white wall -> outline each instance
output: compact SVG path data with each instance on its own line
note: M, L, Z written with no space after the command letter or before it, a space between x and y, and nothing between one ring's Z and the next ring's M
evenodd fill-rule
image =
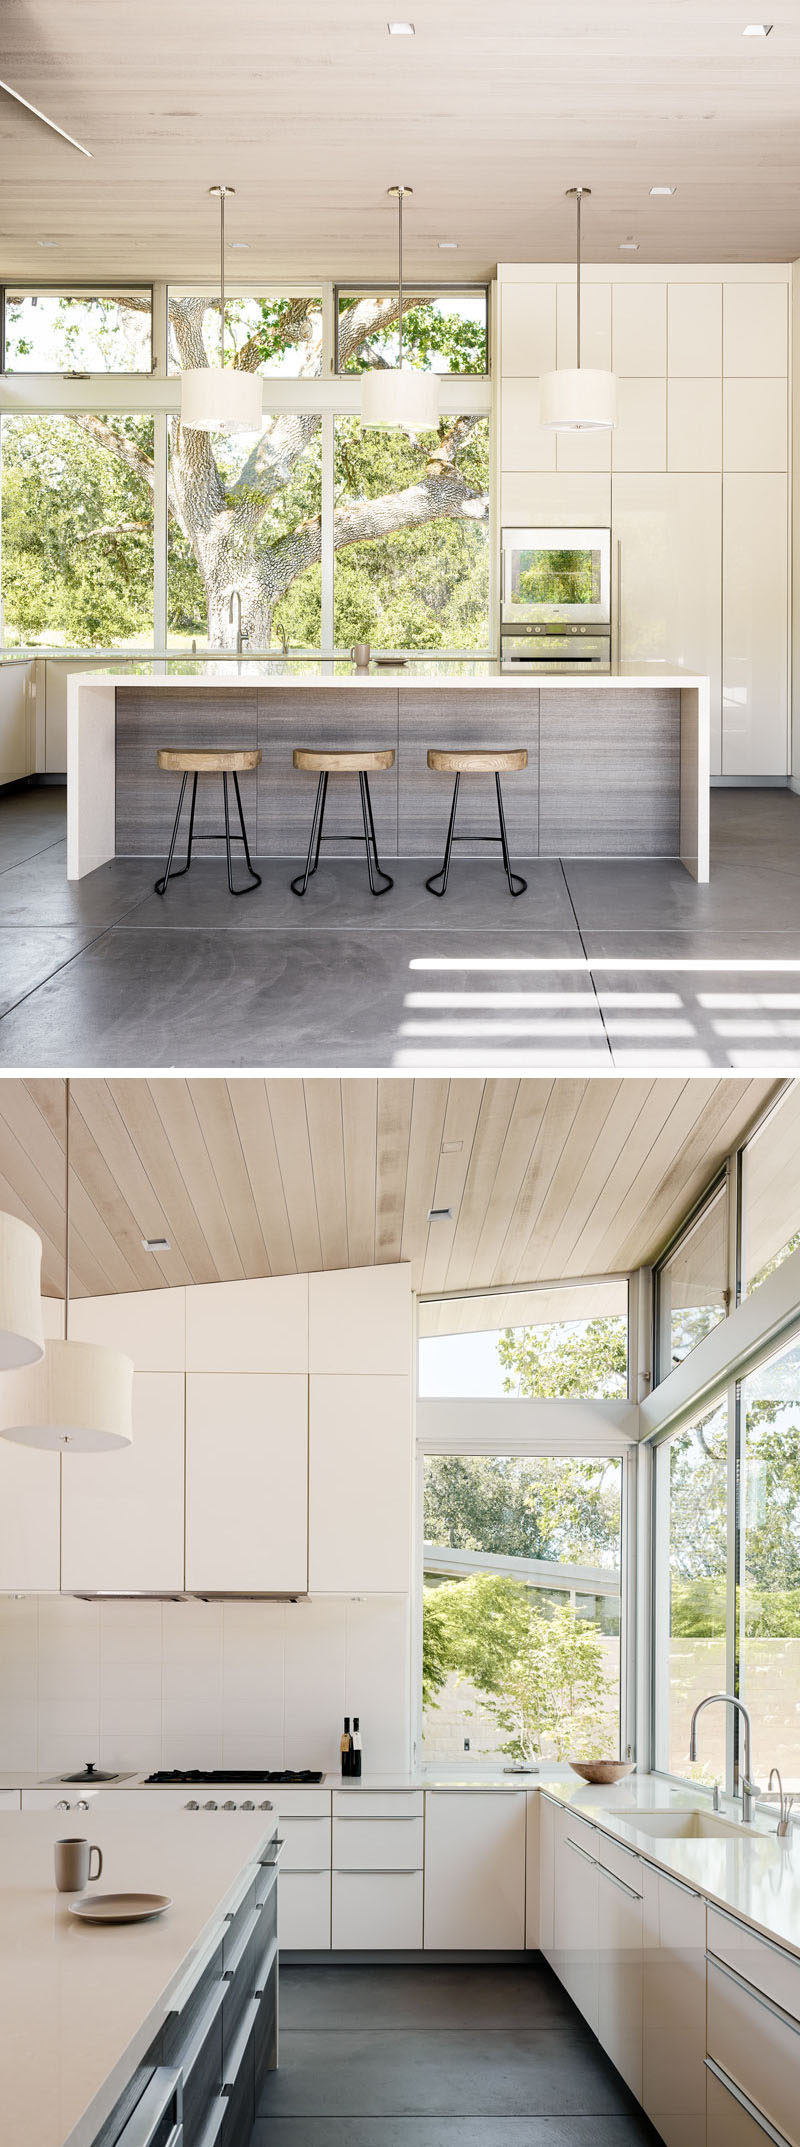
M583 276L582 363L617 371L619 412L615 433L551 434L538 423L539 374L575 362L575 267L514 264L499 268L496 367L499 403L501 524L610 524L614 539L614 644L626 662L675 661L711 675L712 775L724 779L785 781L789 772L790 601L790 486L791 268L782 264L704 266L589 265Z

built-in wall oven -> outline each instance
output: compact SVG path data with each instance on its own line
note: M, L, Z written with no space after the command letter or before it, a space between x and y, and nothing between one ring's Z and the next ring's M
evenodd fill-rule
M609 528L532 528L504 528L501 540L501 659L504 665L552 668L559 666L610 669L611 631L611 534Z

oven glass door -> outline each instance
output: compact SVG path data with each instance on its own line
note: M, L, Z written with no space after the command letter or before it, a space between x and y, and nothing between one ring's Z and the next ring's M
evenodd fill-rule
M506 529L503 534L502 571L502 618L505 625L556 624L608 625L610 618L610 533L608 529Z

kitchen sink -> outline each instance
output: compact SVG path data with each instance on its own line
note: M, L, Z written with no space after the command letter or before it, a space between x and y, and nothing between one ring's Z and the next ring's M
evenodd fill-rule
M700 1839L754 1837L758 1830L713 1812L681 1809L671 1809L640 1811L629 1808L624 1815L630 1824L638 1831L657 1838Z

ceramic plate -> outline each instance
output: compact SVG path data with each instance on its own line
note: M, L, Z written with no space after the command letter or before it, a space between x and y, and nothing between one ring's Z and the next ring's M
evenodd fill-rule
M107 1893L83 1897L70 1905L70 1913L84 1920L100 1923L115 1924L145 1920L162 1914L171 1904L171 1897L156 1894L134 1893Z

